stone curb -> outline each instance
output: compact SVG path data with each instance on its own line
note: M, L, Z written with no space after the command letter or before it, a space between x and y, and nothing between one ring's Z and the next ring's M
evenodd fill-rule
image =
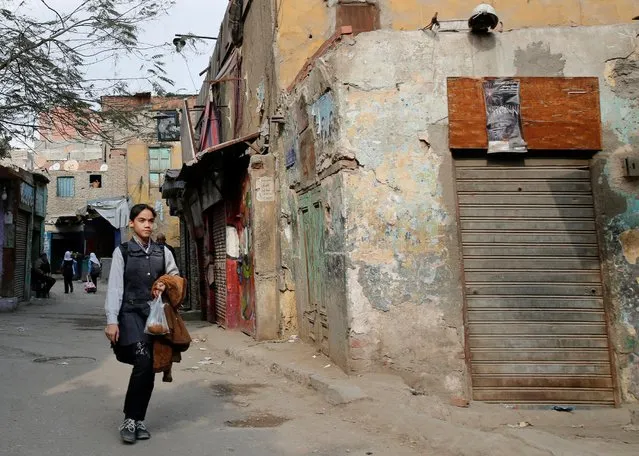
M311 388L315 390L322 395L327 402L333 405L338 405L347 404L359 400L369 398L360 388L345 381L330 379L320 375L311 370L302 368L293 363L285 364L268 360L263 357L250 353L245 349L237 349L229 347L223 351L227 356L250 366L258 365L267 368L271 373L282 376L303 386Z

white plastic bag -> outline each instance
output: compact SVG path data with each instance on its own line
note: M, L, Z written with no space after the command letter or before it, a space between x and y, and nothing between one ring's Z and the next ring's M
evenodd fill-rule
M164 304L160 295L154 301L150 301L149 304L151 308L150 313L147 319L144 333L155 336L168 334L170 332L164 310Z

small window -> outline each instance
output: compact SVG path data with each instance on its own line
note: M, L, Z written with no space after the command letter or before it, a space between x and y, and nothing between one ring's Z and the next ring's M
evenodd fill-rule
M366 3L339 3L337 6L337 16L336 25L338 28L342 26L352 26L354 35L361 33L380 29L380 13L378 5Z
M98 174L91 174L89 178L89 183L91 188L102 188L102 176Z
M75 197L75 184L74 177L57 177L57 197Z
M149 178L151 188L152 187L158 188L162 186L165 172L171 167L170 158L171 156L169 148L151 148L149 151L149 169L150 173Z

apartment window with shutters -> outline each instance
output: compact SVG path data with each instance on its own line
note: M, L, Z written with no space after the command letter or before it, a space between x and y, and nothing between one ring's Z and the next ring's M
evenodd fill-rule
M57 180L57 193L56 193L58 197L75 197L75 181L74 177L66 177L58 177Z
M170 167L170 148L151 148L149 151L149 167L150 173L149 178L151 188L159 188L163 183L165 173Z

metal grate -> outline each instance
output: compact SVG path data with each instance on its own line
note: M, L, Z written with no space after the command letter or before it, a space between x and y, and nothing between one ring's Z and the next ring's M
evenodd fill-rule
M215 295L215 304L216 322L222 326L226 326L226 304L227 298L226 275L226 218L224 200L214 205L213 210L213 232L215 263L215 283L214 287Z
M18 211L16 222L15 265L14 293L19 300L23 300L25 296L25 282L28 262L27 255L28 220L29 214L22 211Z
M527 160L519 166L508 161L502 164L470 160L456 160L456 175L465 282L467 341L470 356L474 400L511 403L615 405L608 334L603 299L600 262L588 161Z

